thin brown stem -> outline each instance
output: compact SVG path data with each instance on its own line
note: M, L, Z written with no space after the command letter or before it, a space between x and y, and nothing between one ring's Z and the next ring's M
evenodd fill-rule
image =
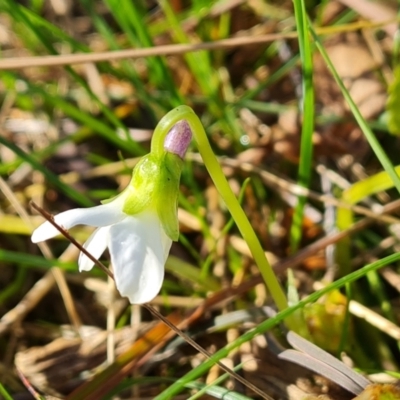
M42 398L40 394L36 391L28 380L19 368L17 367L16 369L19 376L23 384L33 397L37 400L41 400Z

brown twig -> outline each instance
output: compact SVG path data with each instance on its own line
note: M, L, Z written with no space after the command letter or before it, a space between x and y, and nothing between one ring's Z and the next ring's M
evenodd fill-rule
M28 380L19 368L15 368L17 369L17 372L22 382L25 387L36 400L42 400L42 396L36 391Z
M297 37L297 32L290 32L286 33L280 33L251 36L235 37L211 42L207 42L192 44L173 44L140 49L133 49L96 53L59 55L28 57L19 57L4 59L0 60L0 70L10 70L21 69L29 67L54 66L58 66L87 63L91 63L124 59L179 54L204 50L214 50L225 49L272 42L277 40L288 39ZM350 31L366 28L375 28L392 23L397 20L393 18L387 21L372 23L368 21L359 21L339 28L327 27L317 29L318 34L323 34Z

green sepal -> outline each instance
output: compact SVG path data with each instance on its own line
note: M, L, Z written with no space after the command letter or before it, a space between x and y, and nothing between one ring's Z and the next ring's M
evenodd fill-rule
M143 157L137 165L135 166L130 184L125 190L128 191L127 198L123 207L123 211L129 215L135 215L146 210L154 210L157 214L160 220L162 227L167 235L172 241L177 241L179 237L179 225L177 215L177 205L181 172L183 167L183 160L178 156L172 153L164 152L160 158L151 153Z
M160 175L161 167L161 160L150 153L142 158L134 168L131 181L129 185L125 190L129 192L123 208L124 212L129 215L135 215L147 209L153 208L155 204L155 190Z
M159 178L155 189L154 196L156 203L156 209L163 228L165 232L173 241L177 241L179 237L179 224L177 216L177 207L181 173L183 166L183 160L178 156L172 153L165 152L162 160Z

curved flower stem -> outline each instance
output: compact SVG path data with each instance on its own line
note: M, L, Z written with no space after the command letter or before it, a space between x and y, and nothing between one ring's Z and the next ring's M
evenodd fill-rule
M151 148L151 151L156 155L162 154L164 140L166 135L175 123L181 120L185 120L189 123L205 165L211 177L248 246L259 269L274 301L279 311L288 307L286 296L273 271L266 257L263 249L249 221L230 187L214 154L209 143L207 136L200 120L190 107L182 105L176 108L168 113L161 119L154 132Z

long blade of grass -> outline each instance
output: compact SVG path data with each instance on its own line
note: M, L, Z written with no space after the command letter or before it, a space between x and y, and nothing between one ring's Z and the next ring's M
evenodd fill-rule
M216 385L220 382L228 378L230 376L227 374L222 374L216 381L211 384L207 385L199 382L191 382L186 385L188 388L200 390L195 395L191 396L188 400L193 400L197 399L206 394L213 397L213 398L225 400L251 400L251 398L223 387ZM242 364L235 368L235 371L241 367L242 367Z
M355 183L342 192L342 196L341 200L351 205L356 204L367 197L392 188L394 184L389 174L385 171L381 171ZM339 274L347 274L351 269L351 253L350 249L351 243L349 237L337 243L336 259L340 269ZM341 230L345 230L354 224L354 213L350 208L338 207L336 219L336 226ZM396 173L400 174L400 166L396 166L394 169Z
M310 21L308 25L317 47L326 64L331 72L341 91L348 104L350 109L369 143L376 156L390 177L399 193L400 193L400 179L393 166L389 158L376 137L368 125L344 84L335 68L326 51L320 39Z
M178 258L173 256L169 256L166 265L166 269L171 273L179 277L184 280L187 280L194 283L204 290L206 290L214 292L220 290L220 285L218 281L212 276L203 276L200 269L195 267L188 263Z
M13 400L12 396L11 396L2 384L0 382L0 393L4 398L4 400Z
M33 11L20 5L19 10L25 17L29 19L30 23L39 31L46 35L50 35L58 40L68 44L75 50L78 50L85 53L91 50L86 46L80 42L72 38L64 31L45 19L41 17ZM1 11L5 11L11 13L13 9L9 7L14 5L7 2L1 2Z
M302 99L301 103L302 123L301 140L298 179L298 184L304 187L308 187L310 182L313 156L313 148L312 137L314 129L314 100L313 77L313 69L311 45L307 25L307 17L304 0L294 0L294 4L296 21L302 66ZM299 196L294 212L290 235L291 250L294 252L298 249L301 238L304 206L306 202L306 197Z
M279 68L275 71L264 81L260 83L257 87L250 89L243 94L236 104L240 105L247 106L247 102L251 102L254 98L267 88L284 77L291 70L295 67L299 59L299 55L295 55L286 62ZM276 106L280 106L280 104L276 104Z
M72 262L65 262L63 261L46 259L41 256L37 256L23 253L0 249L0 259L2 262L13 263L17 264L25 269L28 268L37 268L47 270L56 266L61 268L66 271L72 272L77 271L77 264Z
M45 90L43 87L34 84L30 81L25 80L10 72L3 72L0 76L6 77L25 82L28 88L27 92L30 94L37 94L41 96L46 103L62 111L67 115L89 128L95 133L103 137L108 141L118 147L119 149L124 150L132 154L143 154L144 150L135 142L122 139L117 133L115 129L111 128L101 120L92 116L78 107L62 98L62 97Z
M393 187L394 183L387 171L382 171L357 182L356 182L347 189L343 191L342 196L343 201L350 204L355 204L367 197L372 195L389 189ZM339 207L337 214L337 226L343 230L348 228L354 222L353 217L353 213L351 209L346 209L343 207ZM400 166L396 166L394 169L396 174L400 174Z
M400 253L396 253L375 262L367 265L360 269L334 282L320 290L310 295L296 304L280 312L274 317L267 320L261 323L254 329L244 334L223 348L217 351L211 358L189 372L155 398L155 400L167 400L172 398L184 390L186 384L195 380L204 374L214 365L216 361L228 356L231 351L248 342L258 335L264 333L292 315L294 312L303 308L308 304L316 301L324 295L331 291L342 287L361 278L371 271L376 270L384 266L400 260Z
M15 277L12 282L8 283L6 287L0 292L0 305L2 305L12 296L17 293L21 291L23 283L25 282L26 278L26 269L20 268L18 268Z
M71 187L62 182L57 176L46 168L37 160L32 156L25 152L20 148L13 143L4 138L5 137L0 136L0 143L8 148L12 151L22 159L32 166L33 169L41 172L49 182L59 189L59 190L82 206L92 206L94 203L84 195L80 193Z

